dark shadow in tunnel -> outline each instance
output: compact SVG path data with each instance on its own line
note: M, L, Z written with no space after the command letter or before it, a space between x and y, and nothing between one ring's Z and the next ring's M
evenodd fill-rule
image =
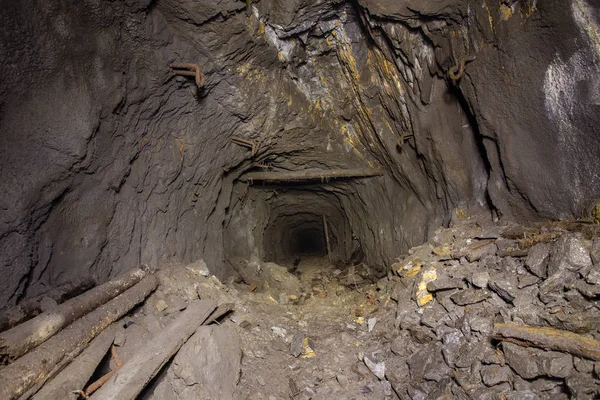
M306 256L323 256L327 255L326 243L323 231L315 228L310 228L308 229L298 229L291 233L289 249L291 253L289 258L300 258Z

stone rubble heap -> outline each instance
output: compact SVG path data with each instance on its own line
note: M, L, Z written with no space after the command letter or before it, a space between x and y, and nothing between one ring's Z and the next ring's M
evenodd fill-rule
M583 354L576 355L569 352L552 351L523 341L494 339L497 327L507 323L535 327L549 327L574 333L567 335L596 344L600 337L600 242L595 225L558 223L541 224L533 228L489 226L483 227L474 222L466 221L450 229L439 230L430 242L410 250L408 255L393 265L393 273L378 282L378 288L398 303L394 326L399 329L399 335L388 335L392 341L386 362L385 378L390 382L397 396L402 399L588 399L600 395L600 359L591 347L582 349Z

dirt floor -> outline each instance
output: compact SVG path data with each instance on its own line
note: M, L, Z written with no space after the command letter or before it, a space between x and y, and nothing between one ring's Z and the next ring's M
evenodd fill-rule
M396 304L387 295L377 291L376 286L365 282L345 284L348 271L337 269L325 260L315 258L301 261L296 272L300 279L303 298L282 305L267 294L239 293L246 306L246 310L237 313L236 318L249 322L242 334L244 349L244 358L242 364L242 377L238 387L240 399L332 399L378 399L391 398L392 390L389 382L380 380L368 370L361 358L367 357L376 363L384 357L385 347L381 344L389 341L385 334L393 323L393 317Z
M549 223L526 227L487 225L468 220L448 229L439 229L430 241L400 256L388 274L382 277L365 265L331 265L326 258L305 258L287 266L253 260L247 261L243 276L224 284L210 274L202 261L188 265L170 265L156 272L161 286L131 317L119 343L123 360L140 351L150 338L173 322L189 303L200 298L231 304L233 311L213 324L200 327L147 389L141 398L168 400L191 399L399 399L591 399L599 396L600 363L592 348L573 352L552 344L534 348L495 338L496 327L529 326L535 332L553 329L571 340L582 340L600 348L600 226L583 223Z

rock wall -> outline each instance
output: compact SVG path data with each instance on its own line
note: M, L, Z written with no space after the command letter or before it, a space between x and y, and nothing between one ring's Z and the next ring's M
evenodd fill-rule
M432 227L449 222L454 207L493 209L506 218L563 218L582 215L591 202L600 197L598 123L600 46L597 9L590 1L500 2L446 0L439 2L399 1L203 1L179 0L104 2L88 0L80 2L15 2L0 7L0 54L4 61L0 67L0 180L4 194L0 200L0 304L9 304L81 275L94 274L100 281L141 263L155 265L168 261L189 262L203 257L219 277L232 273L224 259L223 226L235 206L236 178L263 163L275 169L382 167L385 177L333 187L370 263L385 266L402 251L423 241ZM208 81L200 91L189 78L171 75L171 62L197 62ZM230 142L232 135L252 140L260 145L256 156ZM247 242L249 230L234 243Z

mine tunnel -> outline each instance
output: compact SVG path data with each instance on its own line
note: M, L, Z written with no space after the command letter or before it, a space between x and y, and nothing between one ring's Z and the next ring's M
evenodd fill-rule
M454 0L221 0L23 1L2 3L0 23L0 399L275 399L362 398L385 399L598 398L600 383L600 10L597 0Z

